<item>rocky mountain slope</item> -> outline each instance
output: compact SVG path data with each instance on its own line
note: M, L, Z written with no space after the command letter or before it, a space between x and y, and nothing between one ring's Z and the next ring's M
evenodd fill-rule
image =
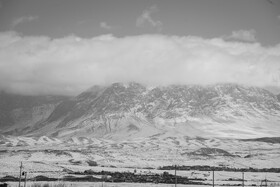
M23 132L29 135L41 136L46 135L50 137L69 137L73 136L84 137L99 137L116 140L121 139L127 139L141 137L148 137L160 134L163 136L191 136L241 138L250 138L276 136L280 131L280 103L277 96L262 88L250 87L233 84L220 84L208 86L186 85L176 85L157 87L146 87L137 83L131 83L125 84L119 83L115 83L109 86L95 86L75 97L69 99L65 99L60 103L56 101L49 111L44 117L40 117L40 120L35 120L33 125L28 129Z

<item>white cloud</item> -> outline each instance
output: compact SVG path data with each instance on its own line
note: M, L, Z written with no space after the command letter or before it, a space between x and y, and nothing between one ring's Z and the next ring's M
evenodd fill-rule
M146 23L147 23L153 27L157 28L159 30L163 29L162 28L162 22L158 20L154 20L152 17L152 13L153 14L159 11L159 10L156 5L154 5L145 10L143 12L137 19L136 24L137 27L141 27L142 26Z
M111 30L113 27L109 25L109 24L105 22L101 22L100 25L100 27L107 30Z
M22 16L24 17L20 17L14 20L11 25L12 27L13 28L19 25L20 24L33 21L39 18L36 16Z
M133 81L148 84L210 84L227 82L260 86L272 86L280 87L280 44L273 47L264 47L257 43L247 43L226 41L220 38L208 39L191 36L186 37L159 35L145 35L117 38L111 35L104 35L88 39L71 36L56 39L52 39L44 36L38 37L23 37L14 32L0 33L0 89L23 93L77 94L95 84L107 84L115 82L124 82Z
M252 29L250 30L243 30L233 31L230 37L231 38L247 42L256 42L256 31Z

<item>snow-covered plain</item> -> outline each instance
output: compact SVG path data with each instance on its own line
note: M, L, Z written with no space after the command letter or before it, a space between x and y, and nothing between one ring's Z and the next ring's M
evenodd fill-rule
M136 168L137 174L154 173L163 173L165 170L158 170L158 167L170 165L197 165L224 166L232 168L280 168L280 144L255 141L246 141L235 139L229 139L213 138L209 139L201 138L191 138L184 136L179 136L175 137L168 134L162 134L145 138L137 138L130 140L117 141L92 138L74 138L66 140L62 140L45 137L38 138L24 137L5 137L6 142L0 145L0 178L9 175L18 177L20 162L23 162L24 170L28 172L27 178L31 179L36 176L41 175L63 179L64 176L67 176L69 171L78 172L83 172L90 169L94 171L128 171L133 172ZM262 179L268 179L271 183L280 184L280 173L267 173L255 172L257 173L245 172L246 184L260 184ZM241 172L234 172L216 171L215 180L217 184L240 184ZM207 171L178 171L177 174L185 177L206 179L206 183L212 183L212 173ZM218 148L227 152L230 156L223 155L219 152L211 152L212 148ZM209 148L210 153L201 153L201 148ZM88 161L95 161L99 166L89 166ZM100 184L93 184L85 183L85 186L100 186ZM118 186L119 185L105 184L108 186ZM174 174L174 171L169 171L169 173ZM231 177L234 181L229 181Z

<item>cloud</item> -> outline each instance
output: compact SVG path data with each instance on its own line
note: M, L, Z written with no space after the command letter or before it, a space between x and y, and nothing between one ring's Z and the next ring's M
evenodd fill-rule
M35 20L39 18L36 16L22 16L24 17L20 17L14 20L11 25L12 27L13 28L23 23L30 22Z
M279 15L277 17L280 21L280 15Z
M254 42L258 41L256 39L256 31L252 29L250 30L243 30L233 31L231 35L230 37L229 35L229 38L238 40L248 42Z
M73 35L62 38L52 39L46 36L34 37L22 36L15 32L0 33L0 89L25 94L62 94L75 95L96 84L110 84L114 82L126 82L133 81L149 85L186 84L198 84L233 83L257 86L276 87L280 88L280 44L273 47L264 47L257 43L250 43L227 41L221 38L205 39L200 37L190 36L185 37L161 35L143 35L118 38L111 35L104 35L87 39L78 37Z
M111 30L113 27L109 25L109 24L105 22L101 22L100 25L100 26L102 29Z
M143 12L137 19L136 24L137 27L141 27L142 26L146 23L152 26L153 27L157 28L159 30L163 29L162 28L162 22L158 20L154 20L152 17L152 13L153 14L159 11L158 7L155 5L152 6L145 10Z

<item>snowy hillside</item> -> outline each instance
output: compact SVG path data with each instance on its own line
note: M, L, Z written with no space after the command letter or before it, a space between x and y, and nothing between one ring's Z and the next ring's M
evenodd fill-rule
M0 147L0 164L2 168L5 166L7 171L17 170L20 160L35 165L45 165L49 168L68 168L89 166L89 161L93 161L100 166L103 165L109 167L151 167L156 168L160 166L177 164L184 165L204 165L225 166L233 168L269 168L276 167L280 168L279 162L280 146L280 142L274 143L263 141L228 139L219 139L215 138L211 139L182 137L164 137L159 135L148 138L139 138L132 140L115 141L96 138L77 138L75 137L63 140L45 137L36 138L28 137L22 137L2 136ZM45 166L40 168L44 169Z
M31 128L25 130L23 135L42 136L65 138L73 136L82 137L99 137L116 140L121 140L142 137L148 137L158 134L164 134L172 137L178 134L194 137L198 136L209 137L244 138L271 137L280 135L280 103L277 96L264 89L253 87L242 86L234 84L221 84L208 86L186 85L174 85L162 87L146 87L137 83L115 83L109 86L95 86L82 93L75 98L66 99L51 110L53 112L46 114L47 118L44 120L38 115L34 115L36 119L39 117L41 121L36 120L32 122Z

